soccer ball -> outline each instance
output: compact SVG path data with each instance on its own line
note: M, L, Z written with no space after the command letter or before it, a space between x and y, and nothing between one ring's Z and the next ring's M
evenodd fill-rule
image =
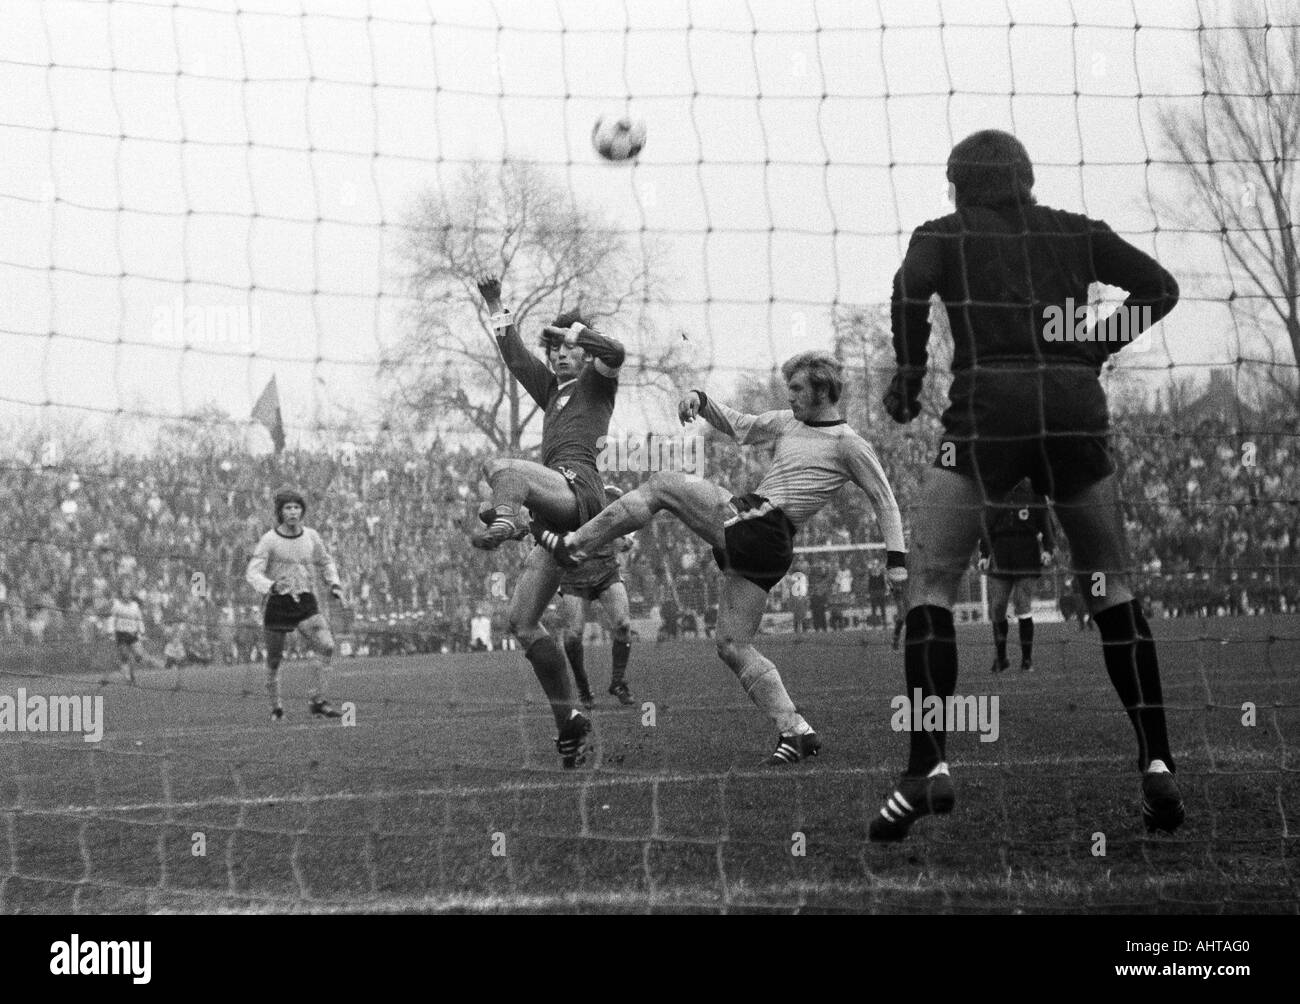
M645 143L646 135L646 127L643 121L626 117L601 117L596 122L592 132L592 144L598 154L607 160L618 162L634 159L641 151Z

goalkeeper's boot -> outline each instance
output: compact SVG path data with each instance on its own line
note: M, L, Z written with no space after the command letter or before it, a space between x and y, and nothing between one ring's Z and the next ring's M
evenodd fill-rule
M634 701L630 693L628 684L624 681L614 681L609 688L608 693L612 695L618 700L620 704L625 706L632 705Z
M498 509L489 504L478 513L480 525L475 526L471 533L471 546L481 550L494 550L508 541L521 540L528 535L528 525L517 516L508 512L498 513Z
M276 723L282 722L285 716L284 715L283 706L278 703L271 708L270 717L271 722Z
M930 814L945 814L951 812L955 803L955 794L946 763L941 763L929 775L922 777L904 776L869 826L869 839L876 842L895 842L905 838L911 825L922 816Z
M1185 821L1185 810L1180 791L1173 774L1167 769L1162 761L1153 760L1150 768L1144 773L1142 783L1142 814L1148 832L1160 831L1172 834Z
M319 698L314 698L309 701L309 710L310 714L316 717L333 718L342 718L342 713L331 704L327 699Z
M996 657L991 667L990 672L995 674L1008 670L1011 662L1005 657Z
M1019 670L1023 673L1031 673L1035 672L1032 659L1027 658L1023 659Z
M588 737L592 728L590 720L580 712L574 711L569 720L561 729L556 740L556 748L562 759L562 766L566 769L572 769L584 763L589 752Z
M791 735L781 734L778 738L778 743L775 749L764 763L770 766L779 766L793 764L801 760L817 756L823 744L814 731L801 735Z
M567 535L558 533L545 529L535 521L530 527L530 531L537 543L550 553L556 564L563 568L577 568L581 563L581 559L573 554L566 543Z

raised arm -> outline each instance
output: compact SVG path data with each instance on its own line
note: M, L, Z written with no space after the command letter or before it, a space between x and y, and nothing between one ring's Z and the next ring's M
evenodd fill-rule
M618 340L602 334L580 323L576 323L569 328L545 327L544 332L547 336L584 349L587 355L592 357L595 371L601 376L611 380L616 380L626 355L624 347Z
M524 344L517 331L512 314L502 303L500 281L493 277L484 277L477 284L491 317L491 324L499 350L510 372L530 396L540 407L545 408L554 377L549 367L536 357Z
M756 415L739 412L710 398L702 390L694 390L687 393L679 403L679 418L683 424L694 420L697 416L701 417L713 427L744 445L751 445L774 441L780 436L793 417L792 411L771 411Z

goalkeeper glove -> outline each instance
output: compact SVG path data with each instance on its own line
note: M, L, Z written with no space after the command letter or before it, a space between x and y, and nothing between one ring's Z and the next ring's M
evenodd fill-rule
M889 388L883 398L883 404L887 413L898 423L907 424L921 412L919 398L924 377L911 375L901 368L894 374Z

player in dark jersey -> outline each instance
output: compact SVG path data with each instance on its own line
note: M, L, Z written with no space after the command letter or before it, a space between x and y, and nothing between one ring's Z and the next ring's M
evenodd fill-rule
M1109 356L1169 312L1178 300L1178 284L1164 268L1101 222L1034 203L1033 167L1022 144L1008 133L988 129L962 140L949 155L947 173L956 212L917 227L894 283L891 316L898 368L883 402L890 415L903 424L916 416L928 355L930 296L939 295L953 333L953 378L938 456L919 489L913 528L905 669L908 692L946 700L956 691L957 655L952 608L972 550L979 539L982 508L1028 475L1036 491L1052 498L1102 639L1107 672L1135 728L1142 781L1142 815L1149 829L1172 831L1184 821L1184 808L1173 771L1154 641L1128 580L1131 567L1108 440L1108 408L1098 374ZM872 840L900 840L922 814L951 811L955 797L945 758L946 730L910 734L911 751L906 772L869 828ZM1095 282L1125 288L1129 299L1110 316L1087 327L1090 285Z
M512 375L543 410L542 463L518 459L494 459L485 464L484 475L490 485L492 506L483 513L471 539L474 546L487 550L528 533L521 511L526 506L538 525L560 532L575 529L599 513L606 504L604 484L597 469L597 440L607 435L625 351L619 342L596 332L575 310L561 315L542 332L549 366L531 354L520 338L511 315L502 304L498 279L486 276L477 284L491 317L499 349ZM509 606L508 621L549 700L559 733L556 742L564 767L573 768L585 760L590 720L578 710L563 652L540 622L542 616L560 584L562 571L545 549L534 547L527 557Z
M579 567L565 571L559 588L562 619L564 625L563 646L577 686L580 702L589 709L595 704L585 667L583 633L590 616L593 602L599 602L604 623L612 638L612 669L609 693L625 706L634 703L625 677L631 651L630 606L626 587L621 576L620 559L633 545L630 537L622 537L605 545ZM614 485L606 485L605 491L611 502L622 496L622 491Z
M1012 604L1018 619L1018 630L1022 656L1021 672L1033 672L1032 654L1034 630L1032 611L1033 590L1042 570L1051 563L1055 542L1046 498L1035 492L1027 477L1019 483L1006 498L987 507L980 543L980 570L988 573L988 608L994 634L995 654L992 670L995 674L1008 669L1007 646L1009 627L1007 616L1008 606Z

